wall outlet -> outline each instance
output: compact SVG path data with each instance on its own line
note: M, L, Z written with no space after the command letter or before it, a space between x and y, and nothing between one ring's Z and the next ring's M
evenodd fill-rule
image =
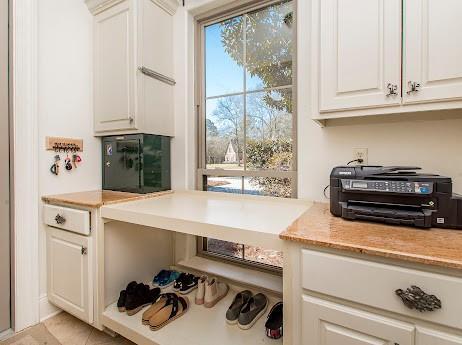
M366 148L354 148L353 151L353 158L354 160L361 159L363 160L363 162L359 164L364 165L367 165L368 163L368 149ZM358 164L360 163L356 163Z

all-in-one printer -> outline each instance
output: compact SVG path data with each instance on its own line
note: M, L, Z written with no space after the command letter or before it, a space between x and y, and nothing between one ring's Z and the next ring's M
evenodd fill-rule
M339 166L332 170L330 178L330 210L333 215L352 220L363 220L381 222L390 224L414 226L424 228L436 227L462 229L462 196L452 193L452 178L437 175L416 173L421 169L417 167L381 166Z

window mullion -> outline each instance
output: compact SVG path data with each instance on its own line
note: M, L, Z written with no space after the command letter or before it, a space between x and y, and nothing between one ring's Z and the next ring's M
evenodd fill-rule
M243 103L244 119L243 117L244 123L244 127L243 150L243 157L244 171L248 170L247 169L247 153L246 149L247 143L247 77L247 35L246 29L247 27L247 14L244 14L243 17L243 75ZM242 193L244 193L244 178L242 181Z

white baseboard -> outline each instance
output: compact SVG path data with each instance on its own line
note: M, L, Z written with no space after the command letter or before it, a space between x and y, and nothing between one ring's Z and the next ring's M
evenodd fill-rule
M62 312L62 310L57 307L49 302L47 296L47 294L44 294L40 296L39 304L40 316L40 322L42 322Z

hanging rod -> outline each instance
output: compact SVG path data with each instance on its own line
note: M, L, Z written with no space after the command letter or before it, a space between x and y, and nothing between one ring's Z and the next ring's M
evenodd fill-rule
M176 84L175 80L164 75L154 71L146 67L142 66L143 67L139 67L138 70L145 75L158 80L172 86Z

